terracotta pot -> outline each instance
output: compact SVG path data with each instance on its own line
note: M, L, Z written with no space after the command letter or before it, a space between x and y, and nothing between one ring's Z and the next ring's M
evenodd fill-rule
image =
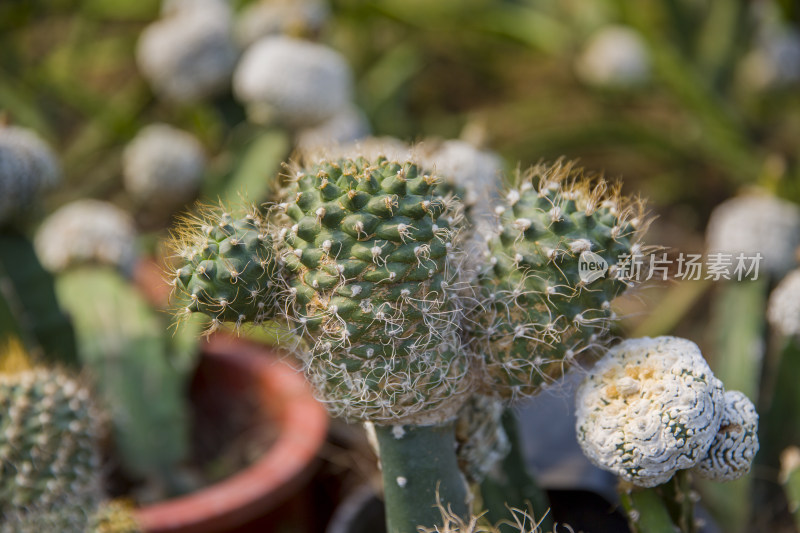
M326 437L328 418L324 407L314 399L302 375L268 348L227 335L213 335L205 346L197 374L214 388L214 393L229 398L248 394L256 396L265 419L279 428L276 440L262 458L244 470L214 485L191 494L144 507L136 512L145 531L152 533L178 532L183 533L208 533L225 531L239 526L276 508L305 484L313 473L317 454Z

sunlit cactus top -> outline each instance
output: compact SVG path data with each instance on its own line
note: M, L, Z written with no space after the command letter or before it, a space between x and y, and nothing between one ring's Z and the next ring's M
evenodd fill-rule
M599 179L587 178L571 164L559 162L551 166L539 165L517 176L516 181L496 210L498 221L494 232L486 236L488 244L485 265L479 277L481 303L472 314L471 333L475 340L474 350L484 358L488 388L493 392L512 399L536 393L541 385L559 377L578 354L599 344L615 316L609 303L637 281L632 274L632 257L642 258L641 236L648 222L641 202L621 195L619 188ZM598 268L605 264L609 269L580 272L581 263Z
M278 237L294 302L291 317L312 347L307 357L307 375L331 410L349 418L398 423L411 420L418 424L430 417L444 419L454 416L466 389L467 359L459 344L460 303L450 291L456 272L454 266L461 217L459 201L451 196L444 197L437 191L441 180L412 163L357 158L322 162L298 171L284 201L273 208L275 224L281 228Z

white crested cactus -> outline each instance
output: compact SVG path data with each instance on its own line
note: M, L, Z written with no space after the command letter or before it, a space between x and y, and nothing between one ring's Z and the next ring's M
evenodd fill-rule
M238 51L233 40L231 28L231 15L225 3L203 2L208 6L189 9L177 9L170 15L154 22L143 31L137 46L136 57L139 68L156 93L170 100L181 103L192 103L212 96L226 89L229 85L238 55Z
M475 341L472 350L482 355L485 373L484 384L487 392L514 401L536 394L542 385L561 377L581 353L602 345L609 326L616 319L609 303L637 281L631 258L642 261L645 255L640 239L648 223L641 201L623 197L618 189L602 180L586 178L569 163L560 162L551 166L539 165L520 175L496 210L499 218L496 229L486 237L488 245L486 263L478 278L479 304L470 315L467 334ZM591 277L580 277L581 262L608 266L607 274L599 270Z
M768 306L768 318L772 327L782 335L786 337L792 337L800 339L800 268L788 274L771 293Z
M631 87L641 85L650 78L650 57L642 36L632 28L624 26L609 26L600 29L590 38L576 64L576 73L586 83L602 87Z
M136 258L136 231L132 220L126 212L109 203L91 199L76 200L58 209L45 220L38 230L34 241L35 249L40 261L48 270L56 272L85 263L96 263L114 266L128 275L132 272Z
M502 416L505 410L503 403L495 398L481 395L476 395L471 397L461 409L456 420L456 427L457 455L460 467L470 482L480 483L486 476L510 451L511 444L502 424Z
M692 468L705 457L718 433L725 406L723 386L710 370L697 345L688 340L672 337L629 339L610 349L589 373L577 391L577 416L576 427L579 444L589 459L599 467L605 469L638 486L651 487L665 483L679 470Z
M59 182L61 174L58 162L51 148L37 135L33 131L20 127L0 125L0 226L29 207L40 193L54 186Z
M246 47L264 37L277 34L315 33L320 30L330 15L330 9L325 0L257 0L244 7L237 18L235 32L238 42Z
M203 175L206 161L202 146L194 136L186 132L165 124L153 124L142 129L126 147L123 156L123 173L125 187L138 202L153 210L171 213L193 199L198 191Z
M719 428L705 457L701 459L693 469L699 476L716 481L730 481L741 478L749 472L754 458L759 449L758 434L758 415L752 402L742 393L738 391L726 391L724 397L724 407Z
M233 86L236 97L245 105L252 120L263 123L275 121L293 128L314 127L332 118L352 101L353 85L351 69L343 57L333 49L323 45L284 36L266 37L252 45L244 54L234 74Z
M708 223L706 235L707 248L710 253L723 253L735 256L741 253L751 257L757 253L762 254L761 270L776 278L780 278L797 264L796 252L800 242L800 207L790 202L766 195L744 195L727 200L715 208Z

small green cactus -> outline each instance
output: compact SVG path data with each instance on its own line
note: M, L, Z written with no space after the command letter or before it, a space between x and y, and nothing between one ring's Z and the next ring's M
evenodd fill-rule
M453 196L442 197L437 191L441 180L410 162L400 163L381 158L374 160L360 159L323 162L298 172L283 202L273 207L273 219L281 229L276 243L281 247L290 294L291 317L312 347L305 356L307 376L332 412L350 419L367 420L380 424L435 423L453 417L464 400L468 385L468 358L460 346L457 331L461 306L451 289L455 272L453 266L460 222L460 204Z
M31 505L49 509L62 505L78 505L87 509L100 500L101 491L95 473L99 466L99 417L90 397L88 390L62 372L39 369L0 375L0 478L0 513L18 512Z
M279 310L279 296L282 285L278 276L279 266L273 246L273 239L265 219L256 208L233 215L221 209L206 208L195 218L188 218L174 236L173 247L180 258L180 264L174 272L174 286L185 313L200 312L212 317L211 330L216 329L221 322L250 323L260 324L273 318Z
M475 350L483 355L487 377L485 383L487 390L511 399L529 396L537 392L541 385L559 378L579 354L599 344L615 316L609 303L637 280L625 273L633 259L642 254L641 235L646 222L641 202L621 196L619 189L603 181L586 178L570 163L559 162L552 166L539 165L520 175L496 212L500 215L497 233L488 236L487 263L479 276L481 303L472 314L471 334L477 341ZM610 264L607 275L594 279L581 277L579 270L581 261Z

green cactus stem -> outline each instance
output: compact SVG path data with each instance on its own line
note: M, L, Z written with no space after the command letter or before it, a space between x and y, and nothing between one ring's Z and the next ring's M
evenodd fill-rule
M630 529L632 533L675 533L676 529L668 510L659 492L659 488L642 489L637 488L630 490L621 490L620 499L627 516Z
M454 427L451 422L436 426L374 426L379 446L387 516L387 533L416 533L420 526L432 528L442 524L442 518L437 503L449 509L458 516L465 517L469 515L466 482L459 470L454 446L455 438Z
M487 517L491 523L498 523L508 516L508 508L529 509L542 531L550 531L553 527L553 521L550 514L547 496L530 473L523 457L517 419L512 409L505 409L502 418L502 425L511 445L509 453L504 457L498 468L491 469L479 487ZM498 527L499 533L513 533L517 530L509 523L499 523Z
M35 360L74 366L77 362L74 332L68 318L62 311L56 296L53 277L41 265L29 239L12 229L0 229L0 344L8 337L20 337L29 355Z

